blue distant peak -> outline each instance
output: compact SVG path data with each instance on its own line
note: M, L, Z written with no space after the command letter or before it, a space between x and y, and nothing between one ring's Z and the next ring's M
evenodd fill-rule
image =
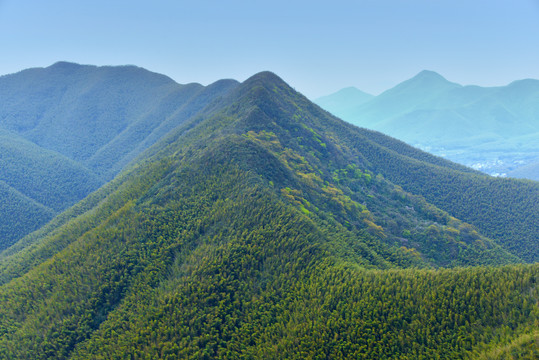
M449 81L436 72L428 70L423 70L414 77L413 79L427 80L432 80L448 82Z
M49 66L49 68L62 69L69 69L78 68L82 66L82 65L75 63L64 61L59 61Z
M514 81L507 86L510 88L514 88L525 89L530 91L533 89L538 89L539 87L539 80L535 79L521 79L523 80L518 80Z

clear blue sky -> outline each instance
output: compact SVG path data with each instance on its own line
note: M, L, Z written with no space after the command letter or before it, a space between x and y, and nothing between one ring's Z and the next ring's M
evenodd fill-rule
M0 74L12 73L30 67L44 67L60 60L99 65L134 64L169 76L180 83L197 82L207 84L222 78L234 78L241 81L261 70L272 70L297 89L312 98L328 94L348 85L376 94L412 76L424 69L437 71L448 79L462 84L503 85L517 79L539 77L539 0L402 0L312 1L204 0L194 1L170 0L143 1L131 0L87 1L69 0L0 0Z

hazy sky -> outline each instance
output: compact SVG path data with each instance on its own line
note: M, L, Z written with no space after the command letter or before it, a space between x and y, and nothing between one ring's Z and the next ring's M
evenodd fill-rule
M503 85L517 79L539 77L539 0L359 0L355 1L207 0L190 1L174 0L139 1L135 0L82 1L44 0L0 0L0 74L12 73L30 67L44 67L60 60L99 65L134 64L169 76L180 83L199 82L205 85L222 78L234 78L241 81L261 70L272 70L297 89L312 98L328 94L348 85L376 94L412 76L424 69L437 71L448 79L462 84Z

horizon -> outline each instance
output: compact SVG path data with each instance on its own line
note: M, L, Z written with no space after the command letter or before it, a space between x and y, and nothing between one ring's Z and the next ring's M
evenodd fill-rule
M475 86L484 88L499 87L507 86L515 82L528 80L539 81L539 79L531 78L514 79L505 84L486 86L475 84L463 84L456 82L433 70L424 69L409 78L403 80L377 93L372 93L364 90L354 85L345 86L339 89L314 97L309 97L300 90L293 88L297 91L308 97L312 101L325 97L333 95L343 90L350 89L358 90L368 95L377 96L403 83L416 77L423 72L430 72L438 75L447 81L464 87L467 86ZM44 69L52 66L58 63L67 63L82 66L109 67L114 67L131 66L143 69L157 74L166 76L181 85L196 83L205 86L221 80L234 80L242 83L251 77L263 72L268 71L273 73L282 79L286 83L293 87L287 80L278 73L270 70L262 70L252 74L241 80L228 77L229 78L214 79L216 80L206 83L202 83L198 81L188 82L179 82L167 74L158 72L133 64L104 65L88 64L84 64L63 60L59 60L49 65L22 69L12 73L4 74L0 74L0 78L6 76L17 74L19 72L31 69Z
M11 74L28 68L49 66L58 61L64 61L101 66L134 65L165 75L180 83L198 82L205 85L226 77L241 81L265 69L276 73L297 90L312 99L352 86L370 94L377 95L426 69L437 72L449 80L463 85L502 86L517 80L539 78L539 49L534 45L539 35L539 1L529 0L509 3L504 0L467 2L417 0L406 2L395 0L357 2L342 0L332 3L298 1L291 3L280 1L265 4L234 0L224 3L209 1L197 3L165 0L152 7L140 1L76 3L59 0L23 3L12 0L0 0L0 45L4 50L0 74Z

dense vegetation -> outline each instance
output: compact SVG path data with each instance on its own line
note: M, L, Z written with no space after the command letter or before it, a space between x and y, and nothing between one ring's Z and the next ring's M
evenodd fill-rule
M503 246L481 230L431 200L398 176L416 178L418 187L434 186L436 178L451 191L492 179L423 153L348 125L322 111L270 73L260 73L218 99L145 152L138 163L49 224L0 254L0 359L95 359L334 358L452 359L501 357L516 353L533 358L539 323L538 265L524 265L516 250L528 243L508 235ZM478 195L498 208L506 204L487 191ZM522 183L507 181L506 193L516 194ZM419 167L433 178L427 182L411 170ZM512 207L532 219L534 208ZM513 201L531 201L538 195L533 191ZM455 201L463 207L475 198L472 190L469 199ZM447 174L462 182L442 182ZM537 237L530 236L530 244L537 244ZM534 222L526 224L533 233Z
M341 226L310 217L301 210L278 199L278 194L265 187L266 180L241 170L241 164L233 164L246 154L241 152L228 164L213 158L211 152L194 163L176 168L176 163L162 162L144 177L159 174L162 180L135 201L131 200L53 258L2 288L2 324L4 331L0 348L5 358L100 358L124 358L130 354L135 358L177 357L210 358L220 357L303 358L313 355L347 358L353 356L393 356L430 357L435 353L457 358L509 342L517 335L530 333L536 319L537 267L473 268L455 271L407 270L380 271L374 269L408 266L415 258L407 253L385 259L375 251L376 240L365 234L348 244L347 232ZM141 190L133 186L131 195ZM236 151L251 151L239 146Z
M0 180L0 215L2 219L0 223L0 234L2 234L0 244L2 248L6 248L10 245L23 234L36 230L40 226L45 223L53 216L54 212L51 210L18 192Z
M92 191L98 188L102 183L91 171L57 153L45 150L26 140L14 134L0 129L0 190L0 244L0 249L4 249L18 240L21 236L38 228L51 219L54 214L72 205Z
M256 87L258 110L251 112L255 128L263 129L255 122L266 117L277 119L266 126L279 135L283 145L304 154L311 164L317 165L321 178L326 181L331 182L333 172L353 164L363 171L370 171L373 176L381 175L410 193L424 197L428 202L456 217L475 226L481 233L494 239L518 256L532 262L539 260L539 183L531 181L494 178L464 169L460 166L411 148L403 143L365 129L358 129L334 118L313 105L305 98L293 95L291 89L275 85L276 79L272 85ZM278 88L278 100L272 99ZM260 81L261 76L251 81ZM304 150L307 144L311 148Z
M9 204L0 208L0 250L4 249L86 196L109 180L146 149L162 138L170 131L237 84L235 81L222 80L206 87L199 84L179 85L167 77L131 66L117 67L94 67L61 62L43 69L29 69L19 73L0 77L0 96L2 103L0 110L0 181L5 185L0 188L0 203Z

